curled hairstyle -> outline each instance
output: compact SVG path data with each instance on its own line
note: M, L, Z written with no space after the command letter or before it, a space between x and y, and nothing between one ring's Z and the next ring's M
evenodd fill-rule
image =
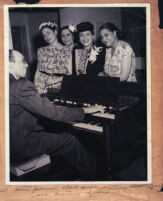
M78 36L80 32L89 31L93 34L91 35L94 35L94 25L92 23L88 22L81 22L83 23L79 23L77 26L77 30Z
M44 28L48 28L52 30L53 31L57 31L57 24L54 22L50 21L46 21L44 22L39 25L39 29L41 32Z
M70 31L70 32L74 37L75 32L72 32L69 28L69 26L65 26L60 29L60 33L62 33L63 30L67 30L66 29Z
M59 41L63 44L61 35L62 31L67 29L68 30L69 30L73 37L74 44L76 41L77 43L77 38L76 31L72 32L69 28L69 26L65 26L61 28L60 31L59 37Z
M104 24L99 28L99 33L102 29L106 29L112 32L115 31L116 31L116 34L119 40L120 39L123 37L122 32L115 24L111 23L106 23Z

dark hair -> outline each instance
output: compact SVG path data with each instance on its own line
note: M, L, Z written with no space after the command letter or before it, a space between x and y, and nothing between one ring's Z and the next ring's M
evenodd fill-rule
M88 22L81 22L83 23L79 23L77 26L77 31L78 35L80 32L89 31L93 34L91 35L94 35L94 25L92 23Z
M10 62L14 62L15 60L15 58L13 52L15 50L11 49L9 51L9 60Z
M69 28L69 26L65 26L60 29L60 34L63 30L68 29L73 36L74 36L75 32L72 32Z
M122 37L122 31L120 31L120 30L115 24L111 23L106 23L102 25L99 29L100 32L102 29L107 29L112 32L115 31L116 31L116 32L118 39L121 39Z
M73 42L76 43L77 41L77 35L76 31L72 32L69 28L69 26L65 26L60 29L60 34L58 34L59 40L63 45L64 45L62 41L61 36L62 31L68 29L73 36Z

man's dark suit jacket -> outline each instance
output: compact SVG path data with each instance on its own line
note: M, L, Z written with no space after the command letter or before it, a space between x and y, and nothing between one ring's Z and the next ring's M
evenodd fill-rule
M44 144L43 143L37 134L36 130L38 130L38 126L37 121L39 116L41 116L52 120L59 121L67 121L82 120L84 116L84 111L80 108L69 108L60 106L56 106L50 102L47 98L40 97L40 96L35 90L34 85L32 82L24 80L17 80L10 74L10 90L9 88L10 106L9 110L10 118L10 153L11 157L22 158L20 157L29 158L31 151L35 153L34 155L40 154L43 149Z

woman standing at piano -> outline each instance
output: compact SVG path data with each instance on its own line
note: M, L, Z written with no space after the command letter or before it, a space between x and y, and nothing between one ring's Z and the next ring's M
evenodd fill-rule
M102 43L105 45L106 49L105 62L104 69L103 73L100 73L99 75L115 77L119 77L121 81L136 82L135 67L135 54L131 46L126 42L119 39L120 31L117 27L117 26L111 23L105 23L107 24L102 25L99 30L101 38Z
M39 29L43 37L47 44L47 46L39 48L37 52L37 57L38 61L37 68L34 81L36 89L37 89L38 93L43 94L41 93L46 93L48 88L53 88L57 90L61 88L62 79L64 74L71 74L72 70L71 51L70 53L69 48L68 48L62 45L58 42L57 35L57 25L53 22L47 21L49 22L44 22L40 24Z
M73 48L76 46L76 29L74 25L67 25L69 26L65 26L61 28L60 35L61 40L62 44L69 48L72 53Z
M85 74L92 76L98 75L99 73L103 71L104 61L105 49L101 47L97 47L94 42L94 25L89 22L83 22L77 25L77 33L80 45L78 47L74 48L73 55L73 71L76 75Z

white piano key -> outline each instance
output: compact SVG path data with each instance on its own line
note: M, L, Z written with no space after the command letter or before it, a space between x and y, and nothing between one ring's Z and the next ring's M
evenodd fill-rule
M83 106L88 107L92 105L88 103L83 103Z
M84 123L74 123L73 126L79 128L81 128L94 131L101 132L102 134L103 130L103 127L95 125L88 124Z

